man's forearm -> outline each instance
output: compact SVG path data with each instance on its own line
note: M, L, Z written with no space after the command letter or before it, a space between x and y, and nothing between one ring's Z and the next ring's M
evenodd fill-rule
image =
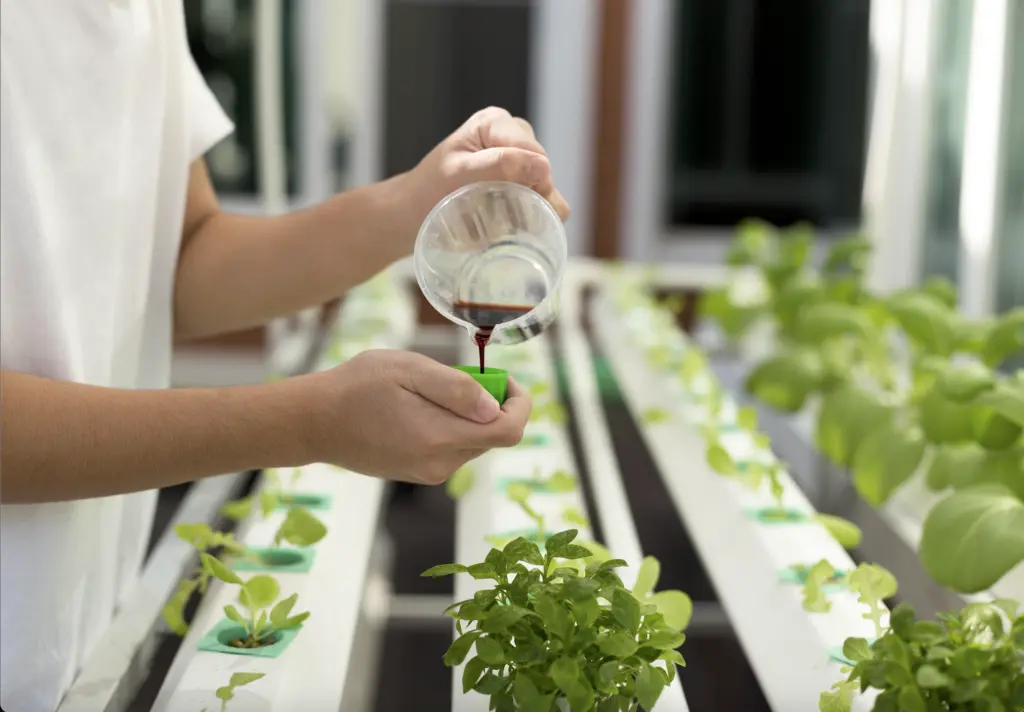
M157 488L217 474L263 467L304 464L308 447L304 441L303 410L293 391L284 383L216 389L182 389L141 391L104 388L41 378L5 370L0 375L2 410L2 443L0 447L0 493L3 503L28 503L96 497Z
M416 227L402 223L402 175L391 180L343 193L313 208L277 217L255 217L236 215L216 210L202 220L188 238L181 252L175 286L175 330L178 337L193 338L259 326L270 320L334 299L406 254L412 243Z

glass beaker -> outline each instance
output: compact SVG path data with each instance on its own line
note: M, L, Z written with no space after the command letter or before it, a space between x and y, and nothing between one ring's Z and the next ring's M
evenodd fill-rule
M467 329L473 336L495 344L521 343L539 334L555 319L558 293L567 262L567 243L563 224L556 212L544 198L530 188L510 182L482 182L466 186L445 197L429 214L420 229L414 247L414 270L419 287L432 306L449 320Z

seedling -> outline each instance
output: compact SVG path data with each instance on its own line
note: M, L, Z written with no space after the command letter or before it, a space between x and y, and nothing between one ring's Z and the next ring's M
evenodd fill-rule
M513 483L506 490L507 497L512 501L519 505L525 514L533 520L536 526L537 534L537 539L543 539L545 535L545 522L544 517L531 507L528 501L532 493L532 489L527 485L520 483Z
M543 555L537 545L520 538L489 552L484 562L471 565L445 564L424 572L424 576L439 577L468 572L476 579L494 581L493 587L476 593L473 598L456 603L446 612L455 620L457 636L443 658L447 667L465 663L462 684L464 694L474 690L490 697L491 709L554 712L563 700L573 712L651 709L674 678L676 665L686 664L677 649L684 641L683 626L672 626L658 604L625 588L615 569L627 563L618 559L583 565L592 552L574 542L577 530L556 533L546 540Z
M566 414L564 407L559 401L549 399L534 405L529 418L529 422L534 422L549 421L557 425L565 422Z
M318 542L326 535L327 526L306 507L296 504L296 494L282 495L278 488L268 487L261 491L258 499L261 516L265 519L269 517L283 504L291 502L286 517L274 535L275 547L284 541L296 546L310 546ZM238 521L249 517L253 512L256 499L252 496L226 503L221 509L221 514L230 519ZM268 471L268 477L271 483L280 483L280 477L273 471ZM295 468L292 474L293 485L301 473L301 468Z
M242 686L252 683L264 677L266 673L237 672L232 674L228 685L218 688L215 693L217 698L221 700L220 712L226 712L229 701L233 699L235 689ZM203 712L206 712L205 707Z
M888 630L871 643L862 638L849 638L844 642L843 653L855 665L843 669L848 678L837 683L830 692L822 693L819 702L820 712L851 712L854 694L871 688L879 691L872 709L881 712L889 710L945 710L949 712L973 712L981 710L1024 710L1024 616L1018 613L1020 607L1017 601L1001 600L990 603L971 603L959 613L940 614L938 622L917 620L912 606L903 602L893 610Z
M671 414L666 409L656 407L645 410L641 415L642 422L649 425L651 425L665 422L671 419Z
M289 615L297 600L297 593L279 601L280 589L278 582L271 576L263 574L254 575L245 582L236 574L222 565L217 567L214 559L209 573L226 583L240 586L239 601L249 615L245 616L233 605L224 606L224 612L228 618L242 627L243 635L226 643L232 647L247 649L262 647L276 642L275 634L280 631L295 628L308 618L310 614L306 612L293 616Z

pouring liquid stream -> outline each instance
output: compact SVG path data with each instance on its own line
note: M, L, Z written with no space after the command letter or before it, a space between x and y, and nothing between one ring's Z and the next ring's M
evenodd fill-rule
M519 317L531 311L534 306L498 304L464 301L459 300L453 304L453 311L456 316L474 326L473 338L478 348L479 356L480 373L485 373L485 348L489 341L495 328L499 325Z

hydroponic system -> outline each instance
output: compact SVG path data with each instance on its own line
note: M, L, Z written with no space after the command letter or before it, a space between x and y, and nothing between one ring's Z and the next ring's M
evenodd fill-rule
M594 355L601 354L631 416L769 707L777 712L910 711L1010 712L1024 707L1024 371L1024 310L975 321L957 313L955 290L940 280L897 294L873 295L863 280L870 244L858 237L835 241L820 269L810 265L811 234L752 223L742 226L727 266L712 268L573 262L565 276L556 328L522 345L490 348L488 364L508 370L533 395L533 415L519 446L489 452L460 470L445 486L456 507L454 561L439 561L422 576L453 577L454 598L404 610L408 601L391 593L392 549L381 520L388 483L325 465L262 473L255 490L241 497L238 474L196 484L148 562L140 588L126 601L61 707L62 712L111 712L124 708L154 658L153 636L167 629L182 637L152 707L159 712L371 710L376 676L402 673L376 670L382 628L395 616L450 620L451 648L428 662L429 674L452 677L451 711L684 712L688 628L706 614L685 592L658 585L678 563L646 556L629 503L630 475L622 466L602 400ZM368 348L408 348L416 345L415 284L397 267L348 295L318 367L329 368ZM699 326L688 333L679 324L680 297L658 298L665 291L693 295ZM473 363L476 347L462 335L460 362Z

